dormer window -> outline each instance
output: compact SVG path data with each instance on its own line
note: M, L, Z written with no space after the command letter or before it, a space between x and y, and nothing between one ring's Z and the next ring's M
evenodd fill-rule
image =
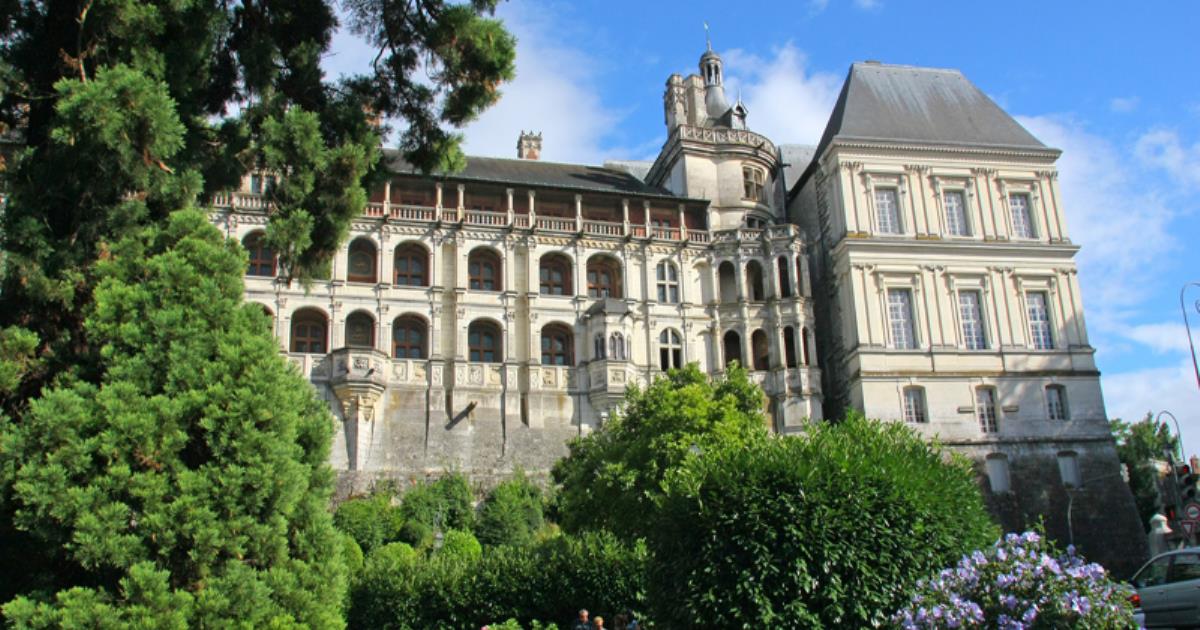
M744 199L762 203L765 201L764 192L764 187L765 175L762 169L748 166L743 166L744 192Z

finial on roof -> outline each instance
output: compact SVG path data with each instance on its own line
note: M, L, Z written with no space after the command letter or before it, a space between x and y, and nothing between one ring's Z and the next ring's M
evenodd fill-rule
M707 22L708 21L704 21L704 25L706 40L707 50L712 51L711 39L710 37L709 26Z

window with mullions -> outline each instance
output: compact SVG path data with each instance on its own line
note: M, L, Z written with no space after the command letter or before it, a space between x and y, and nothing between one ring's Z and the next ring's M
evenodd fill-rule
M986 339L980 301L980 291L959 291L959 310L964 344L967 349L974 350L987 349Z
M680 301L679 294L679 290L678 271L674 264L668 261L662 261L657 266L657 284L658 302L666 304L675 304Z
M421 245L410 243L399 246L396 250L394 256L394 284L398 286L429 286L428 267L429 254Z
M1025 193L1014 193L1009 195L1009 203L1013 227L1013 236L1020 238L1035 238L1036 236L1031 211L1030 196Z
M375 323L371 316L362 312L355 312L348 316L345 323L345 342L347 347L364 348L374 348L375 330Z
M492 322L478 321L470 324L468 331L468 358L469 362L486 363L500 363L502 358L500 335L500 331Z
M292 315L291 328L291 353L301 353L324 354L327 349L327 319L324 314L314 309L303 309Z
M401 316L394 321L392 341L393 349L393 357L403 359L423 359L427 357L426 350L426 336L427 326L424 320L413 316Z
M986 433L995 433L998 429L997 419L996 398L995 390L990 387L981 387L976 389L976 410L981 432Z
M888 294L888 314L893 346L898 349L912 349L916 348L915 334L912 305L912 292L908 289L889 289Z
M571 261L561 254L547 254L541 258L539 265L539 292L543 295L573 295L571 277Z
M1039 291L1033 291L1026 294L1031 341L1034 348L1040 350L1054 349L1054 341L1048 306L1047 293Z
M663 371L682 367L682 349L681 338L678 332L672 329L666 329L661 332L659 339L660 367Z
M903 393L903 401L904 405L903 412L905 422L923 424L928 422L924 389L922 387L912 386L904 388Z
M468 261L468 289L475 291L502 291L501 266L500 259L494 251L487 249L476 249L469 254Z
M754 167L747 166L743 167L744 193L744 199L762 202L765 200L765 175L762 170Z
M1053 421L1064 421L1068 420L1068 412L1065 389L1062 385L1050 385L1045 388L1048 418Z
M898 192L895 188L877 188L874 195L876 208L878 232L884 234L902 234L899 211Z
M588 261L586 274L588 285L588 296L592 298L622 298L621 283L621 276L619 264L611 258L597 256Z
M963 191L944 191L943 200L946 216L947 234L953 236L971 236L967 218L965 199Z
M541 338L541 365L569 366L573 364L573 337L570 331L566 327L559 325L548 325L542 329Z
M353 241L349 246L347 280L353 282L372 283L376 282L376 262L377 258L375 245L369 239L360 238Z
M249 255L249 261L246 275L253 276L273 277L277 275L276 258L272 250L266 243L263 232L256 232L249 235L244 239L243 244Z

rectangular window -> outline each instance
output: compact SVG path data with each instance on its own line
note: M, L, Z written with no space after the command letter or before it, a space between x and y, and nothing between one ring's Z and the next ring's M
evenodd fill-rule
M1066 421L1068 417L1066 402L1065 387L1058 385L1046 386L1046 394L1048 418L1053 421Z
M881 188L875 190L875 198L878 226L878 232L886 234L902 234L900 222L897 190L893 188Z
M926 423L927 419L924 390L919 387L908 387L904 389L904 421L911 423Z
M977 415L982 433L993 433L997 432L997 416L995 390L989 387L981 387L976 390L976 403Z
M253 173L250 177L250 192L253 194L263 194L263 180L262 176Z
M1054 341L1048 307L1048 297L1046 293L1038 291L1026 293L1031 342L1034 348L1040 350L1054 349Z
M943 198L946 214L947 233L952 236L969 236L970 233L967 221L964 192L960 191L947 191L943 193Z
M980 291L959 291L959 305L962 330L965 347L971 350L981 350L987 348L983 318L982 319Z
M1077 454L1075 452L1067 451L1058 454L1058 461L1062 483L1067 486L1076 488L1081 487L1081 478Z
M751 167L743 167L744 189L744 198L760 202L764 202L764 182L765 178L762 170Z
M908 289L890 289L888 293L888 313L893 343L893 347L900 349L912 349L916 348L913 320L912 301L912 292Z
M1003 455L989 456L986 460L986 468L992 493L1008 493L1011 489L1009 469L1009 463L1007 457Z
M1020 238L1035 238L1035 234L1031 212L1030 199L1030 195L1023 193L1015 193L1009 195L1009 202L1012 219L1014 236Z

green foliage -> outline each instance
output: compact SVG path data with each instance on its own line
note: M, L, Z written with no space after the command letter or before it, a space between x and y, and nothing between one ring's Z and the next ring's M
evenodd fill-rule
M669 473L659 509L646 515L652 556L649 587L656 621L669 627L703 626L737 628L865 627L880 624L905 600L914 581L993 539L997 531L986 513L970 464L943 452L903 425L851 417L838 424L815 423L804 436L765 440L707 451Z
M400 511L406 522L416 522L424 525L431 529L471 529L474 521L474 497L466 477L459 473L449 473L432 482L409 489L403 496Z
M364 553L368 553L382 544L399 540L403 520L397 508L392 506L390 498L386 493L377 493L370 496L348 500L339 505L334 515L334 524L339 529L352 537Z
M1110 426L1116 442L1118 458L1128 471L1130 488L1133 493L1143 528L1149 532L1149 520L1154 514L1162 511L1163 499L1159 494L1158 484L1159 472L1152 462L1165 460L1165 453L1169 452L1176 462L1182 461L1177 440L1166 423L1155 422L1151 413L1140 421L1130 423L1117 419L1111 421Z
M351 628L457 629L479 627L495 619L512 619L528 624L534 619L572 619L582 604L602 615L629 608L644 609L644 576L646 556L644 546L631 546L606 533L589 533L578 537L562 536L526 546L489 547L478 561L466 561L460 556L447 557L437 553L413 564L372 562L372 557L352 590L349 624Z
M398 532L396 540L407 544L418 549L425 549L433 544L435 532L431 526L416 520L408 520L403 523Z
M625 537L646 535L647 517L668 471L701 453L748 446L766 440L766 421L762 414L763 394L750 380L745 370L733 365L724 377L711 382L693 363L653 382L644 392L633 388L627 395L624 408L595 433L571 443L569 456L555 464L552 477L561 487L557 498L561 523L568 532L602 527Z
M475 531L481 543L488 545L514 545L529 544L543 525L544 520L541 490L524 476L523 472L518 472L514 478L501 483L491 492L481 506Z
M259 310L242 302L244 254L208 223L204 213L191 210L174 213L164 228L144 228L117 244L108 259L98 264L94 311L87 321L87 337L98 346L103 379L97 384L67 377L31 402L23 421L2 426L0 449L11 467L13 522L58 569L46 577L47 596L22 597L4 609L18 627L53 625L67 619L93 619L108 614L131 621L163 613L192 625L217 625L230 618L251 626L280 625L338 627L345 576L338 537L326 508L333 483L327 462L332 425L326 405L281 358Z
M526 626L524 626L515 619L509 619L504 622L498 623L487 624L488 630L526 630ZM558 625L551 623L547 624L543 624L537 620L532 620L528 626L528 630L558 630Z
M458 530L450 530L445 532L441 548L436 550L436 554L445 560L463 563L476 563L482 558L482 546L475 536L469 532Z
M364 565L365 555L362 549L351 535L343 533L340 538L342 546L342 556L345 564L350 575L355 575L361 571Z

